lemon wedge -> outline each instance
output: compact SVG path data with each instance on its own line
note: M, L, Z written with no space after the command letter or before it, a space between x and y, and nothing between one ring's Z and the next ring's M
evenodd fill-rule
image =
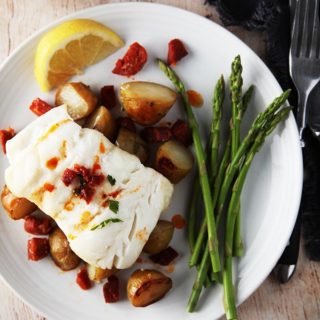
M123 40L113 31L101 23L88 19L74 19L60 24L46 33L41 39L37 47L35 59L35 77L40 86L43 91L48 91L64 83L74 75L82 73L84 68L100 61L116 51L124 45Z

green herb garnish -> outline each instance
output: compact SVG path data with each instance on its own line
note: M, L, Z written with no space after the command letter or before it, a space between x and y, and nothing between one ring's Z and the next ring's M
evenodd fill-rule
M113 200L108 200L108 202L110 210L114 212L114 213L118 213L119 207L119 201Z
M91 227L91 231L93 231L97 229L101 229L108 225L109 224L111 223L124 222L120 219L116 218L109 218L111 219L107 219L103 221L99 224L92 228Z
M107 178L109 182L112 186L115 185L116 181L116 179L110 175L108 175Z

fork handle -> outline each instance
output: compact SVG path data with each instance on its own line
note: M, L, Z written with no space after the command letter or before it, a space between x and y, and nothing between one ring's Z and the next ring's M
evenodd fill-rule
M301 141L301 147L304 147L305 143L304 142L303 136L303 132L306 126L306 119L307 103L309 95L309 91L301 91L299 92L298 93L298 105L296 119L297 124L299 131L300 143Z

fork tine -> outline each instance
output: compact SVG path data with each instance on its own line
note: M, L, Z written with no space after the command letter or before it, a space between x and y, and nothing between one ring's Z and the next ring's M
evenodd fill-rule
M311 1L307 0L303 1L304 0L299 0L300 3L305 2L305 9L303 12L303 24L302 33L301 38L302 36L301 43L300 52L300 56L307 56L308 52L308 47L310 47L310 35L309 31L310 15L312 9L310 3L312 0Z
M295 56L299 56L300 52L301 38L301 29L300 25L302 20L303 22L303 16L302 18L303 13L302 6L302 2L303 1L299 0L298 1L296 5L296 9L294 19L292 34L291 49L291 53Z
M314 0L315 2L314 15L313 22L313 26L311 40L310 56L313 57L318 57L319 55L319 42L320 38L319 29L319 19L318 15L319 5L319 0Z

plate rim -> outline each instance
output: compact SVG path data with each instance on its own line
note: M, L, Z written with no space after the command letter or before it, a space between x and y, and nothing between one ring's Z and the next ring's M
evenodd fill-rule
M143 2L130 2L110 3L102 4L82 9L65 15L56 19L45 25L35 32L32 33L13 50L4 60L0 65L0 73L2 73L20 51L36 38L42 34L60 23L70 19L78 18L85 14L96 11L98 9L107 10L104 8L133 6L134 7L159 7L159 9L177 11L184 15L188 15L194 19L199 19L209 24L214 24L217 29L221 32L227 34L229 38L233 41L237 42L249 52L254 55L259 62L260 66L263 67L265 72L267 72L269 77L278 89L282 91L282 88L273 74L262 59L243 41L230 31L219 24L195 12L168 4L148 2L141 1ZM289 119L292 125L296 127L296 139L292 139L298 147L295 161L300 169L296 174L297 186L300 186L297 191L297 195L294 207L296 207L296 213L293 217L291 225L287 230L288 235L287 239L289 239L295 223L298 212L302 192L303 168L302 154L298 137L298 132L292 112L290 113ZM33 310L49 319L50 317L47 313L42 311L30 302L17 291L0 272L0 278L7 286L17 296ZM241 300L237 302L238 306L247 300L249 296L253 294L270 273L271 269L264 274L261 278L249 291ZM275 262L276 264L287 244L283 243L281 252Z

